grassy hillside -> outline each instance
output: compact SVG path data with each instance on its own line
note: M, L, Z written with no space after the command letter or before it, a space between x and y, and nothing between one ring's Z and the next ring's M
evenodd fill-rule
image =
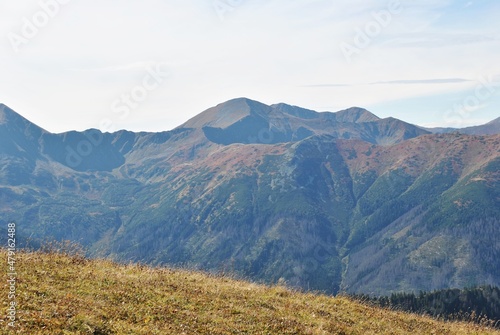
M15 332L8 328L5 313L8 303L6 297L8 288L5 283L0 334L202 334L500 334L492 330L465 323L443 323L428 318L366 306L343 297L334 298L325 296L295 292L282 287L271 287L195 272L165 269L156 269L139 265L120 265L104 260L88 260L84 258L53 253L20 253L16 255L17 284L16 291L18 308ZM0 253L2 269L7 269L7 252L3 249ZM1 270L4 284L6 271Z

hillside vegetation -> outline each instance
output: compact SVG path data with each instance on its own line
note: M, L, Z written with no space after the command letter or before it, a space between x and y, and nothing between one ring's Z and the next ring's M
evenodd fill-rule
M398 292L414 292L491 285L500 287L500 188L500 135L431 134L417 127L392 118L380 119L366 110L356 108L334 113L320 113L286 105L269 106L247 99L236 99L206 110L174 130L160 133L136 133L125 131L102 133L96 130L51 134L4 106L0 108L0 186L0 245L6 245L4 227L15 222L19 248L28 245L35 247L46 240L72 240L88 248L90 256L112 259L121 262L139 262L157 266L183 266L213 272L226 267L241 277L269 284L284 281L290 286L333 294L344 292L382 296Z
M364 302L369 302L382 307L390 307L405 311L433 316L445 320L462 320L473 321L482 324L488 324L496 328L500 328L500 288L491 286L480 286L482 287L459 289L447 289L430 292L410 293L394 293L390 296L380 297L373 297L366 295L350 295Z
M444 323L420 316L363 305L345 297L332 298L327 296L301 293L278 286L270 287L197 272L150 267L139 265L121 265L105 260L89 260L82 257L57 253L19 252L16 257L17 282L16 291L18 311L15 331L10 330L3 315L0 334L213 334L478 334L500 334L494 330L467 323ZM7 269L7 251L1 250L1 267ZM3 311L7 309L7 299L3 299Z

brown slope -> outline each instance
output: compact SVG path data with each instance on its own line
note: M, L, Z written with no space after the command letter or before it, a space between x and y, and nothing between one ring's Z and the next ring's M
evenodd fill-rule
M342 140L338 142L343 156L351 170L356 172L374 170L380 175L389 170L402 169L407 173L415 177L432 168L444 160L454 158L456 162L453 166L456 174L462 176L476 170L487 163L499 157L500 153L500 135L478 136L455 133L451 134L433 134L420 136L391 146L377 146L366 142ZM356 158L352 158L352 152L356 152Z

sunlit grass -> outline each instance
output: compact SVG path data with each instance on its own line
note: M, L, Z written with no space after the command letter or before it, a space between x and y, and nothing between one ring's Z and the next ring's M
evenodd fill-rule
M18 252L17 257L17 296L18 310L15 330L9 329L5 315L7 304L7 284L4 284L3 314L0 334L213 334L478 334L500 334L493 330L466 323L444 323L425 317L377 308L362 304L345 297L332 297L299 292L278 286L270 287L213 275L183 270L157 269L139 265L121 265L105 260L86 260L78 252L63 254L49 250L45 252ZM6 250L1 250L2 270L7 268Z

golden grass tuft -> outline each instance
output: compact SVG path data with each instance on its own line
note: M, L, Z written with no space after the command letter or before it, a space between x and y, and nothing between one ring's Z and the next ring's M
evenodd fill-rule
M453 322L447 323L420 316L382 309L362 304L345 297L331 297L309 293L301 293L279 286L267 286L190 271L152 268L140 265L121 265L105 260L86 260L77 255L62 254L55 252L19 252L16 256L18 319L14 330L8 327L5 312L7 308L7 283L4 287L0 334L97 334L149 334L356 334L500 334L500 332L473 324ZM7 252L3 249L0 253L2 269L7 269Z

